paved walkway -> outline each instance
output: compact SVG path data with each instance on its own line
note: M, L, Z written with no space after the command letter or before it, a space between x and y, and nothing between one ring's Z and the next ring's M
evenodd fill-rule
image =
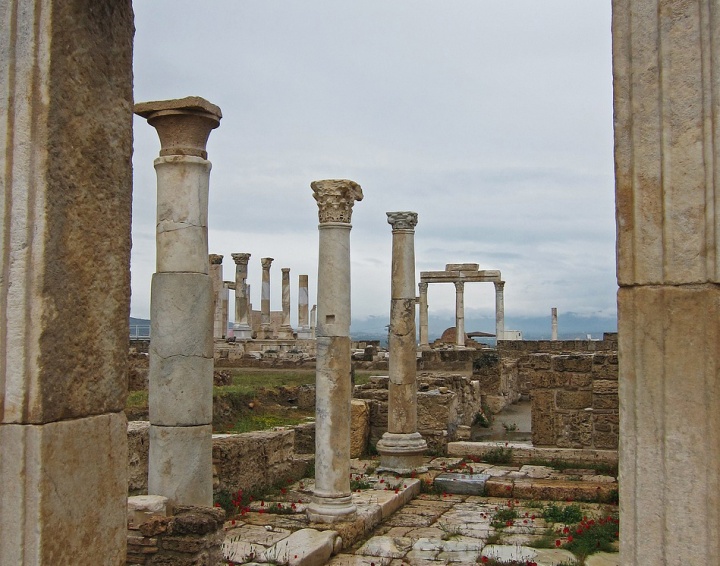
M542 517L544 508L553 500L564 502L602 498L618 488L615 478L580 469L559 471L545 466L516 466L466 462L459 458L437 458L427 463L431 471L426 477L414 479L375 475L367 472L377 465L376 461L353 461L353 479L360 488L352 495L359 509L356 522L334 525L331 530L307 522L303 509L313 490L313 479L306 479L290 486L271 501L254 502L251 511L227 524L225 557L236 564L281 563L296 566L404 566L426 566L442 564L482 564L503 563L544 566L619 566L618 553L595 553L584 562L576 562L573 553L555 546L568 542L574 531L562 532L566 525L546 522ZM464 491L467 480L484 473L485 495L427 492L432 478L449 471L458 483L452 491ZM601 522L617 512L616 506L596 503L577 503L586 522ZM278 504L287 511L283 514L267 513L268 507ZM534 548L530 545L549 546L553 548ZM421 494L422 480L426 482Z

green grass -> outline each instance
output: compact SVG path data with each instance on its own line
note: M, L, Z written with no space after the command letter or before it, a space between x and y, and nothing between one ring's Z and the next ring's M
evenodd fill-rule
M579 505L575 504L569 505L559 505L555 503L551 503L544 508L542 516L547 522L554 523L575 524L583 520L583 512Z
M138 391L133 391L129 393L126 403L126 407L136 409L140 408L144 408L148 406L148 391L142 390Z
M304 416L293 417L289 416L285 417L272 414L247 414L239 417L233 426L226 429L222 432L235 433L241 433L264 430L270 429L274 427L285 426L292 426L306 422Z
M529 465L550 467L559 471L563 471L569 469L592 469L599 475L606 475L614 477L618 477L618 466L612 464L599 462L591 463L580 461L574 461L568 460L532 458L526 463Z

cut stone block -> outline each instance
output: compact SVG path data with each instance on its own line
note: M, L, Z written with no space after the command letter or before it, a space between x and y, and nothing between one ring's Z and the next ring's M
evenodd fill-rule
M435 486L448 493L475 495L480 495L484 494L485 486L486 481L491 477L489 474L470 474L448 473L444 473L437 476L434 481Z
M168 508L168 500L165 496L151 495L142 495L138 496L133 496L128 498L128 524L130 528L136 529L153 516L167 516Z

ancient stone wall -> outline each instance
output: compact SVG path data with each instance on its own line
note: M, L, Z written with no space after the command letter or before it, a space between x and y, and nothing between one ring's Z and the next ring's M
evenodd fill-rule
M524 364L529 377L532 408L532 438L534 446L552 446L567 448L617 449L619 432L618 365L616 352L600 352L592 354L557 355L546 353L531 354Z
M223 564L222 545L224 538L223 526L225 513L222 509L190 506L176 506L172 515L160 514L148 514L139 521L135 518L145 514L137 512L128 517L127 555L126 564L130 566L172 565L177 566L187 566Z

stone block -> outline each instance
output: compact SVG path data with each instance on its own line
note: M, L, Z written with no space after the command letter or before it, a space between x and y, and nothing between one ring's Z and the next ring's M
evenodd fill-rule
M369 403L363 400L353 399L351 402L351 420L350 443L350 458L358 458L365 454L367 450L370 433L370 427L369 418L370 416Z
M531 425L533 444L540 446L551 446L555 445L555 398L556 392L553 390L533 390L531 396Z
M148 460L149 448L149 433L150 423L146 421L132 421L128 423L127 431L128 447L128 489L130 493L147 493Z
M593 438L593 447L600 449L617 449L619 444L619 433L616 431L613 432L599 431L596 425L592 438Z
M591 373L568 373L569 378L569 382L568 384L569 388L578 389L589 389L592 385L593 382Z
M592 383L592 389L594 394L598 394L605 395L603 394L618 395L618 382L615 380L607 380L595 379Z
M0 490L0 546L3 564L124 564L127 532L127 425L123 412L41 425L0 424L0 445L2 449L0 460L0 477L7 479ZM102 540L98 540L98 533L103 533Z
M617 395L608 394L604 395L593 394L592 399L592 405L594 409L619 409L619 399Z
M418 429L423 430L447 430L450 424L455 424L457 420L457 396L452 392L441 393L439 389L422 392L418 392L417 397Z
M168 501L166 497L154 495L141 495L137 496L128 497L127 503L128 515L128 524L129 528L136 529L149 520L153 516L168 516Z
M590 372L592 369L592 355L560 355L552 357L552 366L554 370L562 372Z
M149 393L149 419L154 424L164 426L187 426L212 424L213 392L213 359L199 356L174 355L165 359L151 355Z
M153 494L159 494L167 496L172 506L179 504L212 507L212 425L185 427L166 427L151 425L150 436L148 491ZM182 469L185 473L178 473L178 469Z
M435 477L434 482L435 487L448 493L472 495L483 495L485 490L485 484L491 476L487 474L471 474L449 473L442 473Z
M570 384L571 375L560 371L536 371L530 374L530 386L531 390L538 389L549 389L564 388Z
M556 415L555 424L555 430L556 446L563 448L580 448L592 446L592 413L585 411L575 411L568 413L560 413Z
M556 405L558 409L584 409L593 406L593 394L589 391L558 391L556 398Z

